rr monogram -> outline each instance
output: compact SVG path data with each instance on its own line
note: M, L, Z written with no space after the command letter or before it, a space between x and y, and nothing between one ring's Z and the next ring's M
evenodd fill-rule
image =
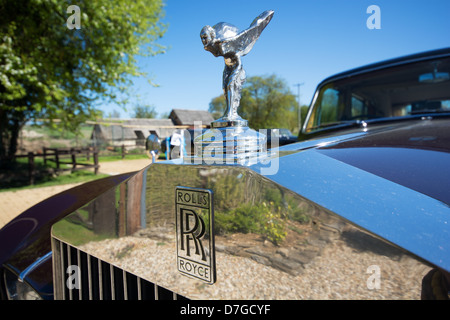
M201 255L201 260L206 261L206 256L204 248L201 239L205 233L205 224L203 220L194 210L182 208L179 213L180 225L180 242L181 250L185 250L187 256L191 256L191 247L190 243L192 240L195 247L195 255ZM193 226L191 227L192 222L193 222Z

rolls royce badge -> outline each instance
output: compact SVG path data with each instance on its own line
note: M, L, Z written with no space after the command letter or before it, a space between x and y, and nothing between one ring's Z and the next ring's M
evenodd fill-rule
M178 271L188 276L199 279L210 284L214 283L216 278L215 267L215 256L213 226L213 206L212 191L207 189L203 189L184 187L176 187L176 219L177 241L177 263Z

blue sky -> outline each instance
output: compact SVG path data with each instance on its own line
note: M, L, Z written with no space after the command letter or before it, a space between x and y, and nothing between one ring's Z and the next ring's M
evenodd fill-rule
M101 107L107 113L117 109L123 118L131 118L133 105L139 102L153 105L159 114L169 113L173 108L207 110L211 99L222 94L222 74L224 65L223 58L217 58L204 50L199 35L202 27L224 21L235 25L241 30L247 28L255 17L265 10L275 10L274 16L249 54L242 58L247 77L275 74L286 81L293 93L297 94L297 84L302 82L300 99L302 104L309 104L318 83L330 75L366 64L413 53L446 47L450 47L450 1L446 0L313 0L239 0L208 1L202 0L165 0L165 17L163 22L168 24L167 33L157 42L168 47L164 54L139 60L139 65L159 87L151 87L145 79L134 79L133 91L136 95L136 100L126 107L127 111L115 105ZM381 29L368 29L366 23L371 14L366 12L369 5L377 5L380 9Z

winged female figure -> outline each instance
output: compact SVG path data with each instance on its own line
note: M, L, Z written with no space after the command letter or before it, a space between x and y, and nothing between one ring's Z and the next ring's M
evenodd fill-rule
M218 23L212 27L208 25L202 28L200 35L205 50L211 52L215 57L223 56L225 61L225 66L223 74L223 88L226 99L226 110L222 118L217 122L213 122L213 126L230 126L238 124L244 124L248 123L237 114L237 109L239 105L241 96L241 90L246 78L245 72L242 65L241 58L250 52L262 32L272 18L274 13L271 9L257 16L246 30L240 31L234 25L223 22Z

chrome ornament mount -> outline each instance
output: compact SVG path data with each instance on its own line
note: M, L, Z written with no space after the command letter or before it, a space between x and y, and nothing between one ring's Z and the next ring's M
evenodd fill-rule
M242 63L241 58L250 52L262 32L271 20L275 12L268 10L256 17L247 29L240 31L233 25L223 22L218 23L212 27L208 25L202 28L200 35L205 50L210 52L216 57L223 56L225 63L223 74L223 88L226 101L226 109L224 115L211 123L211 128L194 140L197 155L206 160L214 160L222 163L239 162L255 156L266 149L266 136L248 127L248 121L240 117L237 112L240 103L242 87L246 79L246 75Z

